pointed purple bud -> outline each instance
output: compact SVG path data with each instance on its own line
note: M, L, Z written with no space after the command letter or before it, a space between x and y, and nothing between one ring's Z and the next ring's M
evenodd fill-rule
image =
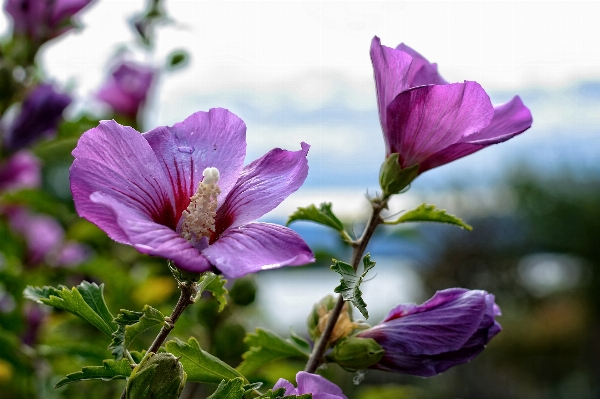
M12 156L4 163L0 167L0 192L5 191L15 191L27 188L36 188L40 186L41 180L40 161L32 154L24 150L17 153Z
M381 323L356 335L362 338L370 338L376 341L385 352L380 361L371 368L426 377L433 376L442 372L453 366L470 361L485 348L486 344L501 330L501 326L494 318L502 313L494 301L494 296L485 291L454 288L436 292L432 298L421 305L411 304L402 304L393 309Z
M51 84L40 84L28 93L22 104L21 109L18 115L8 128L5 140L6 146L13 151L27 147L33 144L40 139L53 137L56 133L58 124L61 120L63 112L70 103L71 99L68 95L56 91Z

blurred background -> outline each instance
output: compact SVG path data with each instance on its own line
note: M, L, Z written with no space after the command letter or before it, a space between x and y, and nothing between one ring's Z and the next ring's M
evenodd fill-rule
M48 84L70 98L52 137L3 147L3 168L8 170L13 156L28 147L42 169L39 184L9 185L0 170L2 221L0 232L0 388L12 398L60 398L85 396L119 397L122 383L83 382L55 390L52 385L66 374L111 357L101 336L73 317L24 300L21 294L26 285L75 285L84 279L103 284L113 314L123 307L137 309L148 303L169 314L178 294L163 260L140 255L133 249L110 242L104 233L75 215L68 184L68 172L77 138L101 119L113 118L144 130L181 121L195 111L224 106L247 122L248 163L274 147L298 150L301 140L310 143L309 175L304 186L263 219L282 224L297 207L329 201L342 220L360 232L369 211L365 193L375 193L384 149L378 118L369 47L374 34L390 48L404 42L438 65L441 75L450 82L478 81L497 105L518 94L534 115L533 127L520 136L419 176L409 191L392 202L390 212L399 212L427 201L464 219L475 228L472 233L450 226L421 224L402 228L381 228L369 249L377 265L374 278L362 286L374 325L398 302L423 302L439 289L456 286L490 291L502 309L502 332L476 360L429 379L371 371L355 375L331 366L325 371L351 399L408 398L600 398L600 174L600 52L597 2L341 2L167 1L159 2L94 0L75 16L73 24L80 27L42 39L2 78L2 90L15 94L2 99L2 129L7 138L26 107L24 101L37 85ZM189 309L172 335L184 339L193 334L206 348L236 366L245 348L242 338L257 326L267 326L285 336L291 329L306 336L305 320L315 301L332 292L340 278L328 268L332 257L348 259L349 252L330 231L300 221L291 226L308 241L319 259L315 265L264 272L229 284L232 306L218 315L213 301L204 301ZM255 376L270 384L283 376L291 380L301 365L290 362L265 366ZM0 15L4 57L20 53L10 13ZM189 383L182 398L204 398L211 389ZM36 249L44 228L60 232L46 250ZM113 86L123 82L133 106L115 100ZM146 89L141 97L135 95L138 85Z

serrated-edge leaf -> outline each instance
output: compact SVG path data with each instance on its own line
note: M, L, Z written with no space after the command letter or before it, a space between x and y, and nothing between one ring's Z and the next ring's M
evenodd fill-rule
M207 291L211 292L214 298L218 301L219 305L218 311L221 312L224 308L227 302L226 297L228 291L225 287L227 280L221 275L216 275L213 273L209 272L204 274L201 279L198 283L198 295L200 295L203 291Z
M235 378L228 380L222 380L219 384L216 391L210 396L206 399L243 399L244 391L243 387L245 382L243 378Z
M341 275L340 284L333 291L337 293L340 293L345 301L350 301L361 313L365 319L368 319L367 305L362 297L362 291L360 290L360 286L367 273L375 266L376 262L371 261L370 254L366 254L363 260L364 269L362 274L358 277L351 264L333 259L334 264L330 268Z
M24 296L27 298L43 304L67 311L87 321L109 336L117 330L117 326L112 322L113 318L106 305L102 296L103 284L99 286L94 283L88 283L84 284L69 289L61 285L56 288L47 286L41 287L36 287L28 286L24 291ZM105 317L110 317L110 319L105 319ZM81 294L84 293L85 297Z
M414 209L406 212L397 219L393 221L386 221L385 224L395 225L397 224L409 222L434 222L452 224L471 231L472 227L456 216L450 214L444 209L437 208L435 205L423 203Z
M112 354L115 356L115 360L119 360L123 358L124 353L128 348L131 343L139 334L152 327L158 325L167 326L164 315L156 309L148 305L145 305L142 312L135 312L124 309L112 320L120 326L112 335L113 339L108 348L112 350Z
M101 379L105 381L116 379L124 379L130 376L132 370L128 360L115 361L110 359L103 361L103 366L89 366L83 367L81 371L69 374L55 385L55 389L68 384L84 380L97 379Z
M300 207L291 215L289 217L286 225L298 220L310 221L330 227L339 232L344 232L344 227L342 223L335 215L331 209L332 203L325 202L320 204L320 208L318 208L313 204L306 207Z
M310 356L311 348L310 342L304 338L298 335L292 330L290 330L290 336L289 340L290 340L298 347Z
M201 349L201 348L196 338L190 337L187 343L177 339L167 342L166 347L167 351L173 354L174 356L179 357L187 376L188 381L208 383L218 383L223 380L228 380L240 377L245 381L245 377L235 369L216 357Z
M244 391L244 395L245 395L250 392L256 390L258 390L264 384L261 382L255 382L257 383L252 383L244 385L243 387Z
M255 333L248 333L243 341L248 345L250 349L242 355L243 362L236 368L241 374L247 375L265 364L275 360L292 357L307 359L310 353L305 352L302 347L291 341L283 338L270 331L259 328L256 328Z

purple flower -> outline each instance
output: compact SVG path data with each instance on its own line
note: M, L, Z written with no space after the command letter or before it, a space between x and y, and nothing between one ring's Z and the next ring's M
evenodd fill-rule
M98 93L97 97L108 104L116 112L132 118L136 117L138 111L145 101L150 88L152 84L155 72L152 68L131 62L123 62L116 67L112 72L107 82Z
M58 36L71 29L73 25L71 18L93 0L6 0L5 9L11 16L13 20L13 29L15 34L20 35L24 35L37 42L41 43Z
M527 130L532 124L531 113L518 96L504 104L493 106L487 94L478 83L470 81L449 84L437 73L437 65L429 63L424 57L406 45L401 44L395 49L381 45L379 37L373 37L370 52L374 70L380 119L386 146L386 157L398 152L400 167L404 169L418 165L418 174L468 155L493 144L505 141Z
M16 191L22 189L39 187L41 182L40 161L32 154L26 151L20 151L10 157L4 164L0 165L0 191Z
M64 242L64 229L57 220L49 216L31 213L27 208L13 206L2 210L7 217L11 228L16 232L23 236L27 245L28 254L27 261L30 265L36 265L45 262L53 266L72 266L80 263L86 260L89 256L89 249L79 243L68 241Z
M483 350L485 346L495 335L501 331L501 326L494 319L501 314L499 307L494 302L494 296L484 291L455 288L439 291L429 300L421 305L409 304L401 304L394 308L380 324L357 334L359 338L373 338L385 351L381 360L371 368L426 377L433 376L442 372L453 366L470 361Z
M67 95L56 91L51 84L40 84L28 93L27 97L24 100L19 114L7 130L7 134L5 138L5 142L8 148L12 150L17 150L29 146L39 139L44 138L51 137L56 134L57 126L61 120L63 111L71 103L71 98Z
M75 160L70 171L71 188L77 213L100 227L115 241L133 246L140 252L170 259L181 269L194 272L205 272L215 267L229 277L238 277L261 270L285 266L301 265L314 261L313 254L305 242L292 230L282 226L254 221L273 209L284 199L299 188L307 176L308 168L306 157L309 146L303 142L299 151L272 150L261 158L243 167L246 147L244 122L226 109L212 109L208 112L198 112L171 127L158 127L141 135L135 130L112 121L101 121L100 125L84 133L73 153Z
M285 388L285 396L294 395L312 394L312 399L347 399L340 388L335 384L324 378L318 375L302 371L297 373L296 377L297 385L296 389L293 384L282 378L278 380L273 389Z

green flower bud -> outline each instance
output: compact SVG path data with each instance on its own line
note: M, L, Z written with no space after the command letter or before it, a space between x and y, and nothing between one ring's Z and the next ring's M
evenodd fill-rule
M187 376L178 358L170 353L160 353L156 354L150 353L145 356L137 367L133 370L131 375L128 380L126 391L126 399L144 399L148 398L159 399L176 399L180 396L186 381Z
M349 337L342 340L335 346L333 351L328 360L335 362L345 369L355 370L364 369L379 362L383 356L385 351L382 348L374 339L368 338Z
M232 299L234 303L241 306L245 306L249 305L254 302L256 297L257 287L252 276L248 276L236 279L232 287L229 291L229 295Z
M398 193L408 186L419 174L419 164L418 164L402 169L399 160L399 153L394 153L389 155L381 166L380 171L380 185L383 191L384 195L389 196Z

